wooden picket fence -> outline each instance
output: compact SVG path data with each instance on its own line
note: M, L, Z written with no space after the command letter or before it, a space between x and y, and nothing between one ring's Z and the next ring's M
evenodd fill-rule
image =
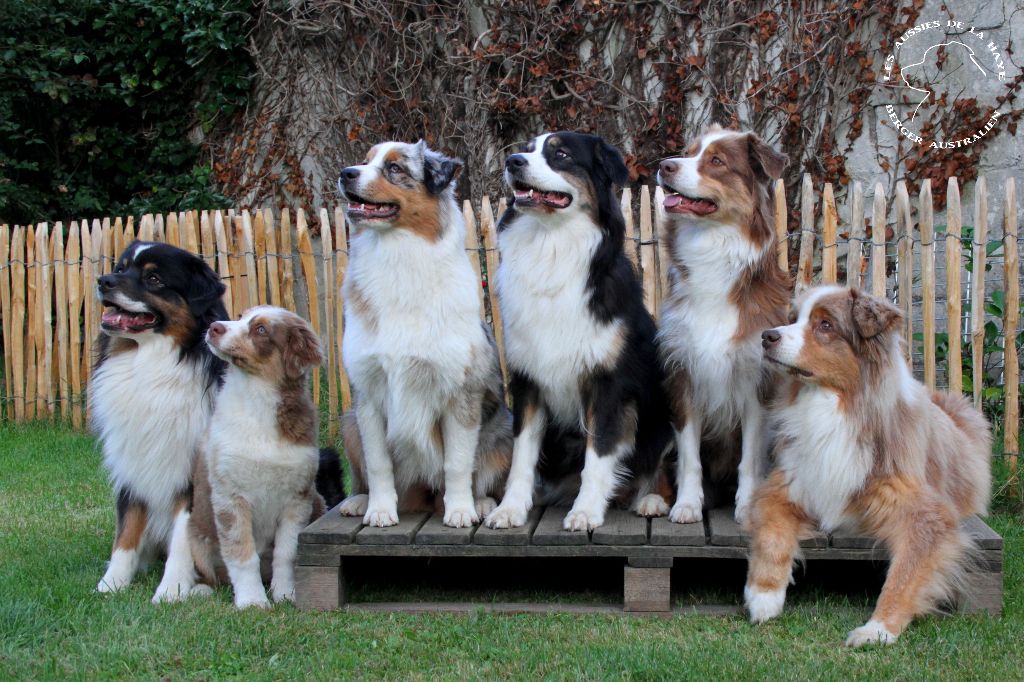
M3 346L3 416L10 421L62 418L81 428L85 423L86 399L101 309L94 293L95 277L110 272L117 256L133 239L164 241L201 255L226 283L225 303L232 318L257 302L283 306L306 316L325 343L327 365L313 374L314 399L325 402L332 436L337 433L339 413L351 405L351 392L341 360L344 331L341 289L347 266L349 233L342 207L318 209L319 237L312 234L305 210L201 211L142 216L137 226L133 217L22 226L0 225L0 312ZM1003 448L1011 467L1015 467L1019 432L1019 370L1016 343L1019 321L1019 272L1015 184L1011 177L1002 193L1002 272L985 266L988 255L988 191L984 178L976 182L968 296L963 296L962 213L957 178L948 179L945 231L936 235L930 183L923 183L915 203L901 181L891 202L880 184L875 186L869 215L865 214L863 189L857 183L848 191L842 222L830 183L816 196L809 176L804 177L798 203L799 230L792 230L782 181L775 188L779 264L788 270L793 253L797 290L818 281L848 283L892 299L906 311L906 337L911 340L920 320L924 356L915 362L912 343L908 343L908 359L931 388L937 386L936 332L969 342L974 369L983 365L987 277L998 278L1005 297L1002 319ZM643 186L635 197L628 187L620 198L627 224L626 251L642 276L645 305L657 317L668 286L669 267L661 249L662 189ZM466 249L482 284L479 292L481 316L493 326L506 377L501 317L494 290L486 281L499 265L495 216L504 212L504 198L493 211L489 197L484 197L478 210L468 201L462 206L467 225ZM950 390L962 391L961 343L947 344L944 382ZM945 296L945 317L936 314L936 285L961 295ZM944 280L937 280L936 243L941 238L945 254ZM980 405L982 380L973 381L973 399ZM839 249L846 248L844 273L840 273ZM892 226L893 237L886 240L886 223ZM325 374L326 393L320 389Z

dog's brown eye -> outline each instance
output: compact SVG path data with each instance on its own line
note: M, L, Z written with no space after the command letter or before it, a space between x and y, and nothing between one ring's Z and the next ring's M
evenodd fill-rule
M556 158L563 159L568 158L568 154L563 150L562 149L558 149L555 153Z
M155 274L149 274L146 278L147 283L155 285L160 285L160 277Z
M257 334L261 336L266 336L267 334L267 330L265 326L261 325L256 328L256 330Z
M712 156L711 161L712 165L720 166L724 163L720 157L716 156Z
M403 171L402 167L396 163L390 163L387 168L389 172L394 173L399 173Z
M826 319L822 319L819 323L818 327L821 331L826 332L832 332L833 326L830 321Z

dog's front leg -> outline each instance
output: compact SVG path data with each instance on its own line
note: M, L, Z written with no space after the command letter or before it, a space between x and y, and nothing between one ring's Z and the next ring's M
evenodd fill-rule
M545 409L541 402L539 388L528 378L517 372L513 372L510 384L510 390L513 400L513 433L514 437L512 461L502 502L486 517L486 524L492 528L510 528L524 525L533 503L535 472L547 420Z
M480 429L480 403L473 395L456 401L462 403L454 409L446 411L442 419L442 430L444 446L444 459L443 463L445 483L443 524L454 527L468 527L479 521L473 496L472 481L475 455Z
M625 404L618 386L610 375L592 377L589 395L585 396L583 409L586 415L587 441L584 465L581 476L581 487L572 508L563 521L564 529L574 531L588 531L603 525L609 502L619 485L622 472L620 468L621 461L630 454L634 446L636 431L636 410L633 404Z
M271 593L275 602L294 601L295 586L294 575L294 567L299 533L309 520L313 507L313 500L307 497L296 501L284 510L275 534L273 553L271 589Z
M695 412L688 414L684 425L676 430L677 459L676 472L677 496L669 516L671 521L677 523L694 523L702 521L703 493L702 468L700 454L702 423L700 416Z
M776 470L755 493L753 504L753 528L747 580L744 595L751 622L760 623L779 615L783 609L787 587L791 578L793 561L798 549L799 538L810 526L810 520L804 511L789 499L788 487L781 471Z
M764 410L756 396L750 396L744 410L741 426L741 457L738 473L738 485L735 500L735 520L742 525L747 525L750 520L750 505L753 492L761 479L762 465L765 454Z
M214 500L215 520L219 542L223 558L234 592L234 604L239 609L254 606L265 608L271 606L262 583L260 568L260 558L255 547L252 524L252 508L248 501L238 495L226 500Z
M148 511L146 505L132 498L129 490L121 490L118 495L117 504L117 525L114 545L108 567L96 588L98 592L111 592L120 590L129 585L133 579L140 563L140 554L148 519Z
M191 542L189 536L189 495L183 494L176 503L177 512L175 516L163 577L152 599L153 604L183 600L189 595L196 583L196 575L191 550Z
M398 521L397 498L392 460L387 446L384 417L377 405L370 401L360 401L356 408L357 419L364 449L367 483L369 497L363 523L370 526L384 527L396 525Z

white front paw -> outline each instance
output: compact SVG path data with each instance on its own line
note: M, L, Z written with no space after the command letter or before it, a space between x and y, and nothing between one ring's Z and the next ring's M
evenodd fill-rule
M120 591L129 585L131 581L130 578L125 577L108 573L101 579L97 585L96 590L101 593L107 593Z
M446 505L443 522L446 526L458 528L470 527L479 521L479 516L477 515L473 506L462 506L450 508Z
M295 597L295 593L294 584L289 581L282 581L279 583L272 580L271 588L271 592L274 602L290 601L294 603Z
M475 499L475 509L479 518L485 518L496 508L497 504L493 498L489 497L483 497Z
M194 585L181 581L171 581L167 583L161 582L157 588L151 600L153 604L170 603L181 601L185 599L193 593Z
M602 525L604 521L603 514L597 512L593 510L588 511L574 509L568 513L563 522L563 529L570 531L587 531L592 530Z
M679 500L673 506L669 514L670 521L677 523L696 523L702 521L702 503L698 502L688 502L684 500Z
M271 605L265 593L261 590L255 591L255 590L250 593L240 592L235 592L234 603L235 607L239 609L244 609L250 607L256 607L265 609L270 608Z
M660 517L666 515L669 510L668 504L661 495L652 493L647 495L640 499L636 506L636 513L641 516L648 517Z
M529 510L525 505L521 505L514 503L507 503L503 502L487 516L485 522L488 527L495 529L505 529L523 526L526 522Z
M367 510L363 519L363 523L368 526L381 527L386 527L396 525L399 520L397 510L393 507L389 508L383 507L374 507Z
M369 498L367 494L358 494L346 498L338 505L339 513L344 516L362 516L366 513Z
M849 647L859 647L877 644L889 645L897 641L898 635L894 634L887 629L883 623L872 619L864 625L853 630L849 633L845 644Z
M744 590L745 604L750 616L750 621L755 624L764 622L779 615L783 609L786 591L785 587L777 590L767 591L756 590L748 585Z

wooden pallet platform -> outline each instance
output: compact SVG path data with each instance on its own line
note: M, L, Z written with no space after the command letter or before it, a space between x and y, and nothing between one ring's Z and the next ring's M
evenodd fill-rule
M701 524L673 524L665 518L648 520L623 510L610 510L603 526L590 533L563 531L562 521L568 509L551 507L533 509L524 527L497 531L481 526L459 529L444 526L440 515L423 513L402 515L399 525L387 528L365 527L359 518L341 516L335 507L300 533L296 572L296 603L300 608L322 610L343 608L371 610L426 611L467 611L475 607L464 602L417 604L396 603L349 604L343 563L362 557L564 557L621 558L624 562L622 607L569 607L558 604L481 604L476 607L502 612L570 611L636 613L671 613L671 569L677 559L746 559L750 536L733 520L733 509L712 509ZM976 516L963 523L980 551L969 571L969 587L955 605L959 612L1000 614L1002 606L1003 539ZM800 543L805 560L887 561L887 552L870 537L818 533ZM704 612L735 612L735 607L712 606L697 610Z

